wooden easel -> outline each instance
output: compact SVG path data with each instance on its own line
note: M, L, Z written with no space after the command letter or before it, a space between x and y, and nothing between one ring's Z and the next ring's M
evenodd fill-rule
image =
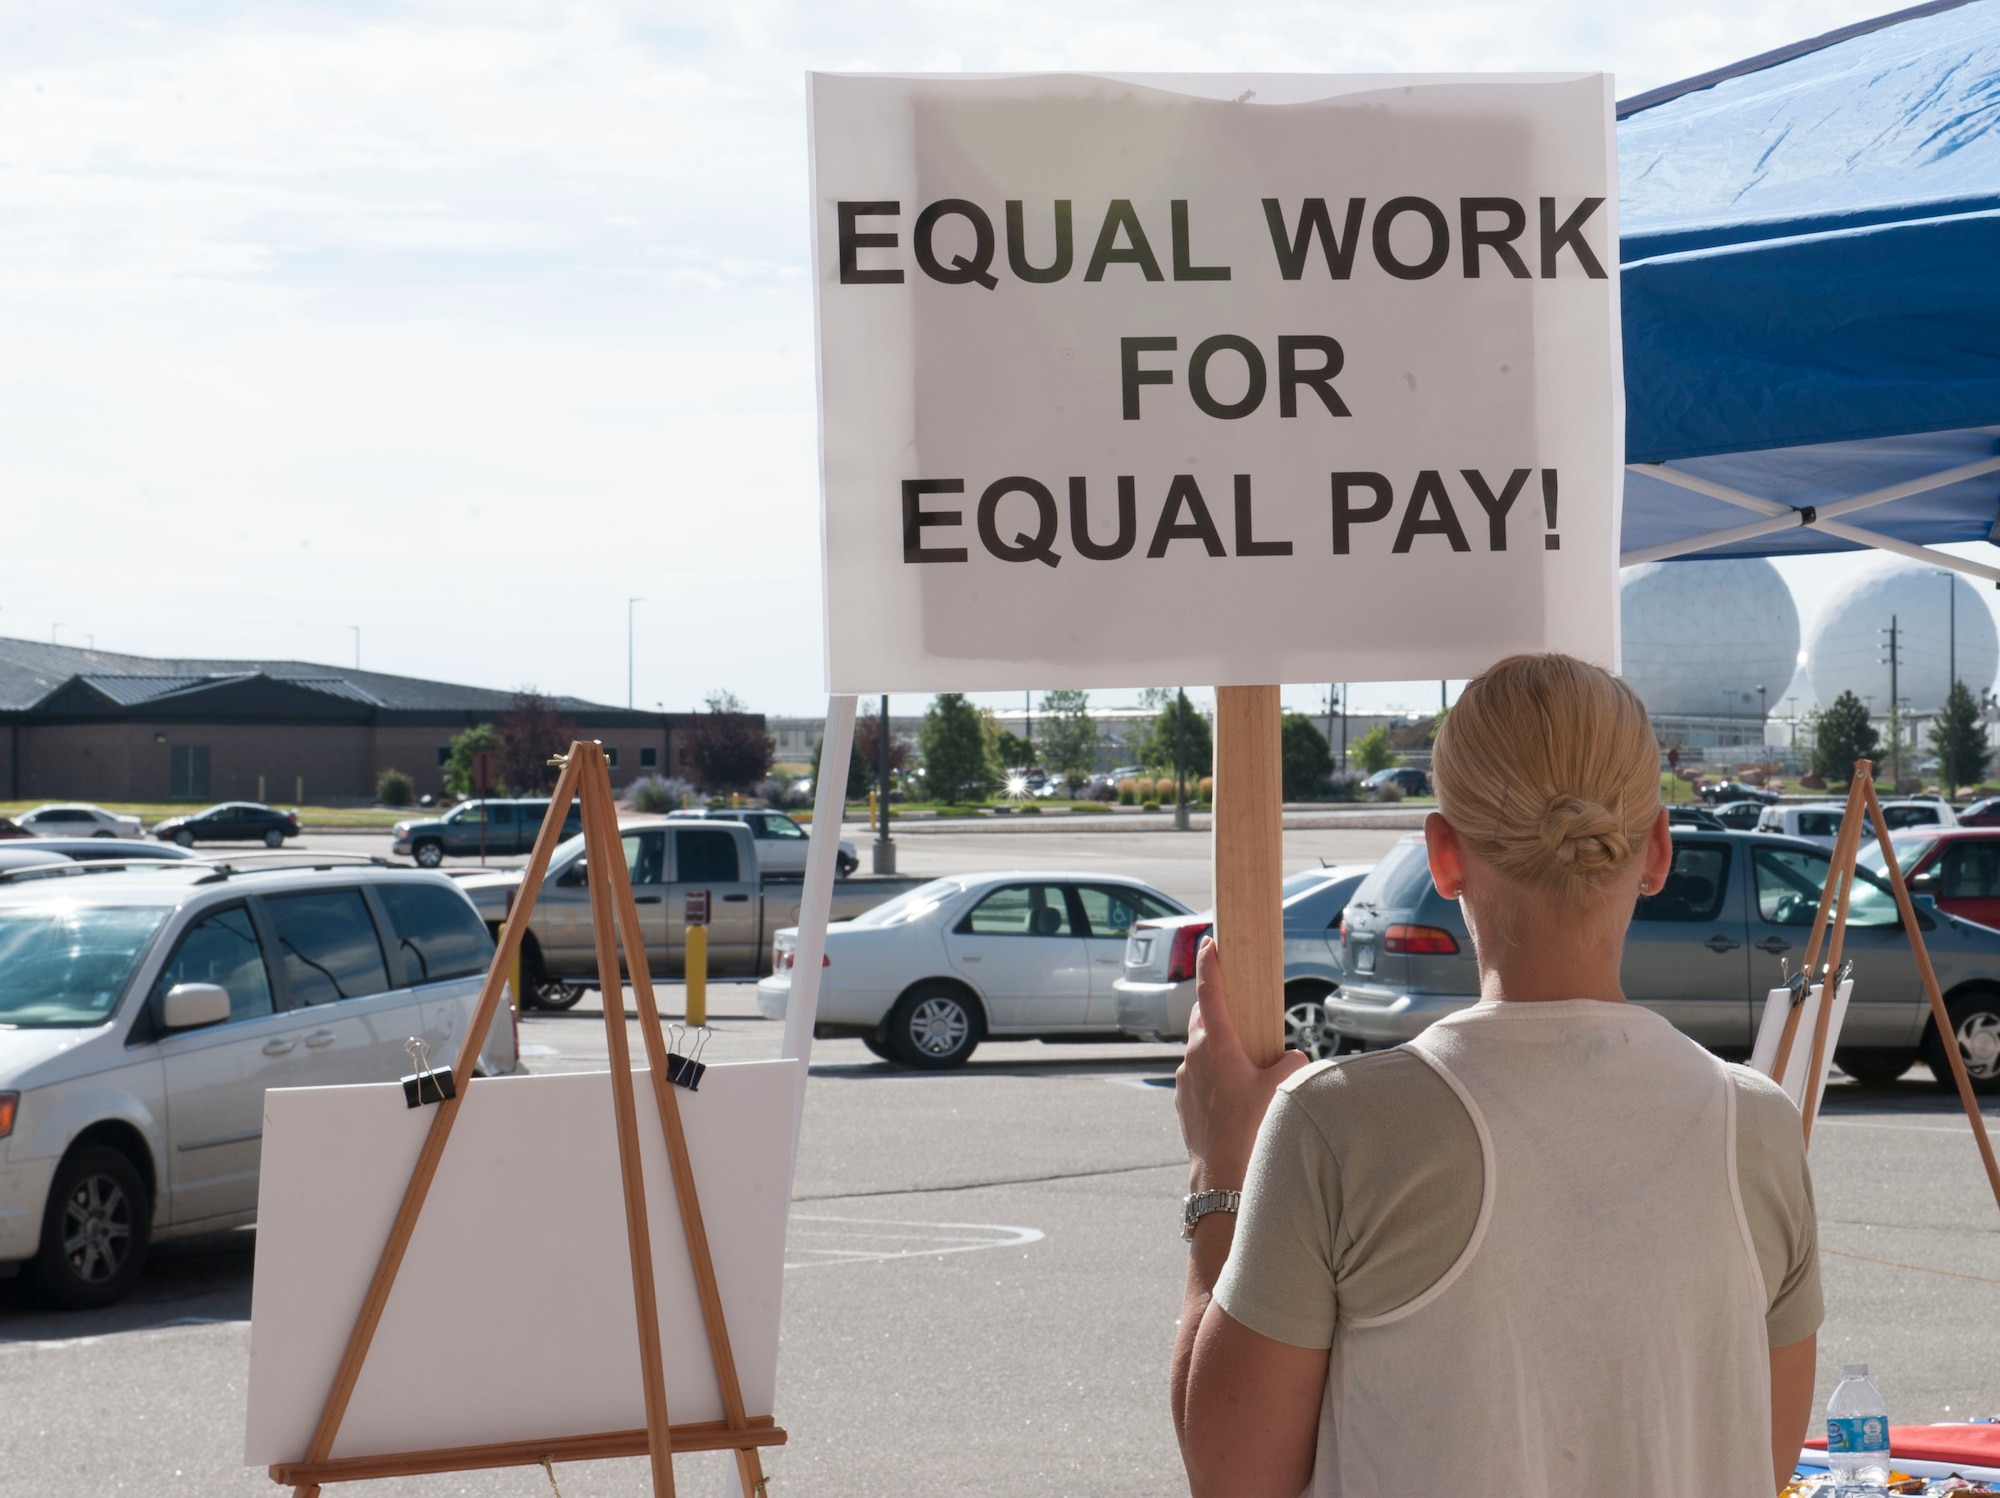
M295 1488L295 1498L317 1498L323 1483L496 1467L647 1455L655 1498L674 1494L673 1452L733 1449L744 1498L765 1498L759 1448L784 1444L788 1436L770 1417L747 1418L724 1315L653 990L602 746L578 741L559 762L563 768L454 1066L455 1095L434 1106L428 1133L303 1461L272 1465L272 1480ZM462 1103L474 1080L473 1067L521 945L522 935L574 797L581 798L591 912L605 1022L646 1413L645 1428L424 1451L334 1459L331 1451ZM624 1024L619 948L621 940L634 987L648 1067L726 1419L676 1426L669 1421L631 1062Z
M1806 1142L1809 1146L1816 1112L1812 1105L1829 1043L1829 1031L1863 821L1872 823L1904 930L1911 941L1916 963L1947 1062L1975 1138L1996 1203L2000 1207L2000 1169L1956 1041L1956 1037L1890 835L1873 780L1871 761L1856 761L1847 803L1801 969L1808 985L1817 981L1827 989L1818 1008L1806 1085L1807 1106L1802 1111ZM1783 1078L1796 1042L1803 1005L1796 1001L1786 1018L1771 1074ZM1822 940L1831 932L1824 964L1820 962Z

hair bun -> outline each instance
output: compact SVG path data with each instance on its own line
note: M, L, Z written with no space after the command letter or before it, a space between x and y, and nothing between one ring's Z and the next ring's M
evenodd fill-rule
M1573 794L1553 798L1544 809L1540 830L1541 841L1551 856L1582 874L1622 865L1632 853L1632 844L1620 819L1604 806Z

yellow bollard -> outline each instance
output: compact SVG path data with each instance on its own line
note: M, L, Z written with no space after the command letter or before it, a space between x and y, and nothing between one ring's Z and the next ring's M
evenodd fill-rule
M686 930L685 976L686 988L685 1022L690 1028L706 1026L706 985L707 945L705 925L689 925Z

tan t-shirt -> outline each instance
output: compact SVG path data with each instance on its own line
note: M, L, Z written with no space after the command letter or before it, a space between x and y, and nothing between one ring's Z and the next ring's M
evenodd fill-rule
M1467 1246L1479 1216L1484 1165L1474 1123L1442 1077L1414 1054L1400 1048L1349 1057L1287 1080L1267 1112L1244 1191L1232 1250L1214 1296L1231 1318L1272 1339L1307 1348L1331 1348L1337 1321L1380 1316L1419 1297L1448 1272ZM1729 1069L1737 1090L1737 1170L1742 1202L1769 1299L1765 1328L1770 1347L1786 1346L1814 1333L1823 1319L1814 1201L1798 1112L1781 1088L1759 1074L1737 1065Z

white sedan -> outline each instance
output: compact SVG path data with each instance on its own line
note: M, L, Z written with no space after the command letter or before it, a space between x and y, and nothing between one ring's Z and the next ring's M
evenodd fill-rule
M111 812L95 805L83 803L64 803L39 806L16 817L18 825L36 836L71 838L75 837L130 838L135 839L144 836L139 817Z
M1114 986L1123 971L1126 937L1135 922L1186 913L1186 906L1143 883L1114 875L1014 872L940 878L828 929L815 1035L860 1038L876 1055L915 1067L938 1070L963 1064L985 1037L1057 1039L1116 1035L1120 995ZM783 1019L789 999L797 928L785 928L774 937L773 973L758 984L758 1008L766 1018Z

